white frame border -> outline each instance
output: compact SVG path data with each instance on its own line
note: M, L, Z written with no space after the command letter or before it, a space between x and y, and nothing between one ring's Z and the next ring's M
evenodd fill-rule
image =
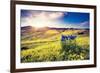
M87 65L94 64L94 10L93 9L79 8L65 7L57 7L47 6L43 6L29 5L22 5L18 4L17 3L16 8L15 12L16 10L16 15L14 16L16 16L15 20L16 18L15 22L16 20L15 24L16 22L15 26L16 24L16 49L15 47L16 51L15 49L16 53L15 52L16 56L16 63L15 61L16 65L16 69L32 68L39 68L43 67L41 68L46 67L53 67L57 66L55 67L60 66L68 66L83 65ZM77 12L82 12L86 13L84 12L88 13L86 12L90 13L90 45L91 43L90 48L90 60L78 61L63 61L57 62L59 61L55 62L41 62L35 63L37 62L33 63L20 63L20 11L21 9L34 10L40 10L55 11L67 11L74 12L72 11Z

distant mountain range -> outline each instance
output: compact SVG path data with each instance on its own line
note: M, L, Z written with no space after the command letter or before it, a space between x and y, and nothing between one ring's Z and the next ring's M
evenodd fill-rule
M20 30L25 30L35 28L31 26L25 26L20 28L22 29Z
M50 30L50 29L55 30L79 30L84 29L85 30L89 30L89 28L62 28L50 27L41 27L43 28L36 29L36 30ZM25 27L21 27L21 30L27 30L34 29L35 30L35 29L35 28L36 27L28 26L23 26Z

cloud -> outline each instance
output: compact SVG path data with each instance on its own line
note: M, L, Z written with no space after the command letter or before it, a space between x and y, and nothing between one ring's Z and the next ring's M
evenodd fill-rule
M84 21L80 23L75 24L77 23L73 24L75 23L69 24L63 24L63 27L70 28L89 28L89 21Z
M54 12L42 11L30 11L30 17L35 18L41 18L44 19L42 18L47 19L53 20L58 19L64 16L64 13L62 12Z
M27 15L26 16L22 16L21 19L21 26L31 26L40 28L41 27L51 27L66 28L89 28L89 21L84 21L80 23L74 24L75 23L72 24L59 22L61 21L59 19L63 17L64 15L68 15L67 11L66 13L62 12L58 12L44 11L34 11L30 10L32 11L26 11Z
M80 24L81 27L88 28L89 26L89 21L85 21L81 23Z
M64 15L64 13L62 12L55 12L41 11L29 11L28 14L30 16L22 17L21 20L21 25L24 26L30 25L31 26L38 27L51 26L51 27L54 26L55 26L55 27L60 25L58 25L59 23L59 18L63 17Z
M58 19L64 16L64 13L60 12L56 12L52 13L49 13L49 18L52 19Z

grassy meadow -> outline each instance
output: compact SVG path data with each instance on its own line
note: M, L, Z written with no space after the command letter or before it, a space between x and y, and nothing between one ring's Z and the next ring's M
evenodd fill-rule
M49 62L54 61L65 61L82 60L88 60L89 58L89 44L90 46L89 42L90 38L89 40L89 30L85 29L63 29L65 30L60 29L56 29L44 28L37 29L30 27L32 28L25 29L21 29L21 61L22 63L31 62L42 62L51 61ZM68 39L70 40L65 39L64 41L60 40L62 39L62 35L68 36L70 35L74 35L77 37L74 39Z

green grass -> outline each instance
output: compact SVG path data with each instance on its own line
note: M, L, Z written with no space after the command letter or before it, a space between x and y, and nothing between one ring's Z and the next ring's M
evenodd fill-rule
M45 37L36 37L36 36L34 37L32 36L30 41L29 38L24 40L23 38L21 41L21 47L27 47L27 49L25 50L21 50L21 61L22 63L27 62L38 62L53 61L66 61L71 60L69 61L74 60L85 60L89 59L89 36L83 36L77 35L77 38L74 40L67 40L62 42L61 39L61 35L63 34L65 35L74 34L77 32L70 31L62 32L58 34L57 35L55 30L53 34L53 31L49 32L51 31L41 34L37 35L38 36L42 35ZM49 34L50 32L50 36Z

